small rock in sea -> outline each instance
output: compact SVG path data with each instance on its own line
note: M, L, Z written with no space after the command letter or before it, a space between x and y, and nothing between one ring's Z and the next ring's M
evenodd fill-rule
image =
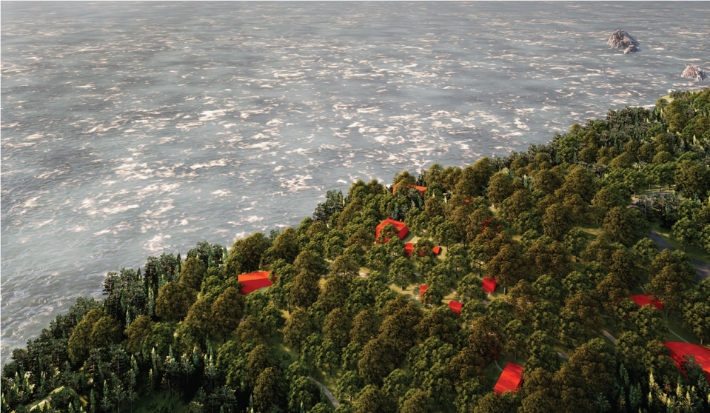
M683 72L682 71L681 77L688 78L692 78L699 81L702 81L707 79L705 72L697 66L692 64L687 66Z
M640 43L623 29L617 29L609 38L607 43L612 47L623 50L625 54L630 53L641 51L640 47Z

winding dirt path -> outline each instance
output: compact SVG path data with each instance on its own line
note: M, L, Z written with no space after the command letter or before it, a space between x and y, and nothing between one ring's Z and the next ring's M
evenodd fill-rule
M601 330L602 334L612 341L614 343L616 342L616 338L614 337L609 333L605 330Z
M316 380L311 377L308 378L320 387L323 389L324 393L329 400L336 409L340 406L338 402L330 391L322 384Z

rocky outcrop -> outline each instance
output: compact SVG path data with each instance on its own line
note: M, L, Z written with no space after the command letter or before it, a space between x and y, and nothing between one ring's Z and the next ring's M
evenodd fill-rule
M683 72L682 71L681 77L687 78L691 78L699 81L703 81L707 79L705 72L697 66L692 64L687 66Z
M624 50L624 54L637 52L642 50L640 48L640 43L623 29L617 29L609 38L607 43L612 47L617 49Z

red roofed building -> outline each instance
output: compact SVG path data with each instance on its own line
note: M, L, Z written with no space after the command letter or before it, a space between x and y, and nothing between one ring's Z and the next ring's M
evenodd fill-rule
M403 240L408 233L408 228L403 222L397 221L391 219L387 219L380 224L376 227L376 239L379 238L380 231L384 229L386 225L391 224L398 230L398 237ZM386 240L387 243L390 240Z
M418 186L414 185L407 185L408 188L414 188L420 191L420 194L423 196L427 188L425 187ZM399 183L393 187L393 195L395 195L396 189L399 185Z
M492 293L494 292L497 285L497 280L487 277L486 276L483 280L482 290L487 292Z
M647 295L635 295L626 297L632 300L637 304L642 307L645 305L652 305L661 310L663 309L663 303L651 295L645 294Z
M423 294L428 288L428 287L424 285L420 285L420 299L421 299Z
M242 274L238 276L238 281L244 285L240 291L246 295L250 293L261 288L266 287L272 286L272 283L269 279L270 271L266 271L260 272L246 274Z
M459 316L460 316L460 312L463 305L464 304L454 301L450 301L449 304L449 308L450 308Z
M405 247L405 251L409 257L410 256L411 256L415 246L415 244L411 243L406 243ZM441 247L437 246L432 248L432 250L436 255L440 255ZM425 256L421 253L417 254L420 256Z
M671 350L671 358L682 372L687 375L681 363L685 362L684 355L693 355L699 364L701 364L707 381L710 383L710 348L682 342L665 342L664 345Z
M482 232L483 234L489 225L494 225L493 229L496 234L500 234L503 228L501 223L496 220L495 222L493 218L488 218L490 219L485 219L483 222Z
M523 367L513 363L508 362L494 388L494 391L500 395L507 391L511 391L515 392L520 389L522 382L522 375Z

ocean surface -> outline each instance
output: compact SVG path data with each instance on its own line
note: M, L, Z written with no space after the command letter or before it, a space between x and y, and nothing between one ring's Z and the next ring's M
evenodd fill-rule
M14 347L22 346L81 296L99 297L105 272L143 266L148 256L187 251L203 240L228 246L253 232L298 225L331 188L346 190L355 179L390 181L402 169L417 172L433 163L466 166L483 156L502 155L546 142L575 123L604 117L609 108L650 105L671 89L703 90L709 84L679 77L687 63L710 70L710 3L676 3L448 3L161 3L27 3L1 2L2 99L1 346L3 365ZM640 41L642 52L626 55L606 45L609 35L621 27Z

